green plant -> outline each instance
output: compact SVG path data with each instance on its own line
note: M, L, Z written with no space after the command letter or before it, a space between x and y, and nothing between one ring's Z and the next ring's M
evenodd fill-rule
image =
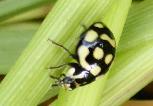
M33 8L38 4L37 7L43 5L41 2L48 4L49 0L31 0L33 3L27 2L26 6L19 6L14 4L14 7L8 7L9 2L11 6L12 1L1 1L0 6L8 6L7 10L0 10L0 18L1 22L0 29L1 34L0 39L3 37L0 46L5 49L4 43L5 44L4 40L12 41L11 33L18 30L23 30L23 38L18 39L18 33L14 34L15 39L14 42L19 42L13 46L21 45L18 50L10 45L5 53L10 52L11 48L13 52L17 53L13 59L11 65L8 64L4 67L0 67L0 73L7 75L0 85L0 105L11 106L28 106L37 105L42 102L58 93L58 89L51 89L49 85L55 81L49 78L49 74L58 75L61 71L48 70L47 67L61 64L65 61L68 61L68 55L46 40L49 38L64 45L72 51L74 51L77 40L80 34L84 29L82 28L81 24L89 25L96 21L102 21L111 29L114 34L118 46L115 60L111 68L104 78L103 76L93 83L83 87L81 87L73 91L64 91L62 88L59 92L59 99L50 105L61 106L83 106L87 105L92 106L96 106L99 104L102 106L116 106L120 105L130 98L135 93L147 84L152 81L152 68L153 61L151 60L152 56L152 29L153 24L152 20L153 0L138 1L133 3L127 20L126 19L132 0L91 0L93 1L85 0L67 0L57 1L57 2L38 30L40 23L31 21L31 22L26 21L18 23L15 21L8 22L5 20L19 13L24 12ZM1 58L1 62L6 61L7 64L10 59L11 55L5 60ZM9 72L8 71L14 60L16 62ZM22 53L21 52L28 42L29 40L30 42ZM121 35L125 21L126 22L124 30L121 38ZM37 31L34 37L32 39L32 35L37 29ZM18 8L19 12L11 8ZM16 58L21 54L20 58L16 61ZM5 13L9 11L6 16L1 13ZM1 35L3 34L9 35L7 37ZM21 3L19 0L13 0L17 2ZM9 34L5 32L10 30ZM27 7L26 9L22 7ZM20 20L22 20L21 16Z

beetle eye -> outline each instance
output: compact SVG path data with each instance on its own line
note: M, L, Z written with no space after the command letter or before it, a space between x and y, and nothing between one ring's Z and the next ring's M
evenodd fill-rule
M64 83L69 84L73 83L74 81L75 80L69 77L65 77L63 80Z

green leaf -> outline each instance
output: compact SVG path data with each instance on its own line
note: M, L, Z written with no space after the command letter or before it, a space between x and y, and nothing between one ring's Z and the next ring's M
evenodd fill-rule
M143 1L134 3L129 13L129 14L124 30L122 37L117 50L118 50L117 54L116 59L112 68L113 69L110 73L107 84L107 86L104 93L104 97L101 102L101 106L118 106L122 104L132 96L146 85L153 80L153 59L152 61L153 55L153 33L152 26L153 28L153 23L152 18L153 20L153 13L152 15L153 9L153 1L151 0L145 0Z
M3 25L9 24L22 22L29 21L33 21L37 22L38 21L42 21L48 13L51 8L51 5L46 5L42 6L40 8L40 6L36 8L34 8L30 10L24 11L21 13L15 15L15 16L8 18L10 19L5 20L0 23L1 27Z
M24 51L14 66L2 82L0 90L0 105L11 106L21 105L24 106L37 105L50 88L50 85L52 81L49 77L49 73L47 67L51 66L55 66L64 62L60 60L67 55L62 52L56 46L50 45L52 44L46 40L49 38L53 40L62 44L68 48L73 51L78 40L76 40L84 29L81 26L82 23L87 26L91 25L94 21L103 21L113 32L116 38L118 44L120 37L126 17L130 6L131 0L117 0L119 1L114 0L114 2L111 6L112 0L95 0L91 1L87 0L64 0L62 1L58 1L52 11L47 17L42 25L26 49ZM61 90L59 100L54 104L59 105L68 105L72 106L72 102L74 106L83 103L86 105L95 105L99 104L105 83L108 73L106 76L98 80L93 83L81 88L71 92ZM55 75L58 73L51 69L52 74ZM66 96L68 98L61 99ZM83 93L84 95L79 96ZM75 100L73 95L75 95ZM113 70L113 67L110 69ZM86 98L89 97L90 99Z
M23 50L29 42L33 36L32 36L38 28L39 24L35 23L31 23L32 22L28 23L24 23L12 24L0 26L0 74L4 74L8 73L8 72L11 67L15 62L19 56L22 52Z
M4 0L0 1L0 9L1 7L0 12L0 21L6 20L7 19L15 15L23 12L37 7L45 4L51 2L50 0Z
M57 101L52 105L55 106L98 106L102 97L103 97L103 90L105 83L105 82L107 79L107 75L104 77L102 77L98 79L94 82L90 84L83 87L81 87L73 91L67 91L61 90ZM105 6L105 5L109 8L106 12L105 10L106 14L103 16L103 20L102 21L108 25L112 30L116 38L117 44L119 41L120 35L122 31L123 27L131 2L130 0L124 1L120 0L116 1L114 1L112 5L106 5L108 3L105 2L109 2L104 0L102 3L102 1L98 1L97 4L94 5L97 6L93 9L96 11L96 10L102 13L103 13L103 11L96 8L100 7ZM91 13L88 17L92 16L92 14ZM117 22L118 24L119 23L117 28L116 26ZM110 69L113 70L113 69L114 68ZM124 10L123 8L124 6Z
M76 37L79 37L80 33L84 30L82 26L81 25L82 22L87 26L96 21L100 21L100 17L104 15L100 12L105 10L109 3L109 1L105 1L97 0L99 1L92 0L94 1L84 0L65 0L61 1L58 1L57 3L52 10L52 11L47 17L42 25L35 35L30 43L24 51L11 70L4 79L1 84L0 91L0 105L11 106L21 105L24 106L37 105L50 88L51 82L53 82L49 76L49 71L46 67L55 66L62 63L61 59L62 57L62 61L65 54L65 53L58 49L49 42L48 43L48 38L49 38L57 42L59 42L71 50L75 49L75 43L77 43ZM93 4L98 4L101 3L104 5L101 8L100 4L97 8L97 5L93 6ZM51 74L55 75L56 73L53 69ZM102 11L97 11L97 9L100 10ZM93 7L92 9L90 8ZM96 7L96 11L95 10Z

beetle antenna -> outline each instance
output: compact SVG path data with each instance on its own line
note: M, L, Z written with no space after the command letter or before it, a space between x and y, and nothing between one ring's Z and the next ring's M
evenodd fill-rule
M51 75L49 76L53 79L59 80L59 77L56 77Z
M57 66L47 68L49 69L52 69L64 67L65 66L69 64L67 63Z
M54 87L58 86L58 84L53 84L50 86Z
M54 41L50 39L46 40L49 41L55 45L62 48L71 55L73 55L67 48L60 44L55 42L56 41Z
M83 30L87 30L87 29L86 25L82 24L80 25L85 29Z

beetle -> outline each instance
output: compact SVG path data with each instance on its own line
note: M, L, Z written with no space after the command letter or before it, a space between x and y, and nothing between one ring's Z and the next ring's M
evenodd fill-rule
M67 65L71 66L70 67L70 68L66 74L61 74L61 76L59 77L51 76L51 78L58 80L51 86L61 86L68 90L72 90L80 86L83 86L92 82L95 81L96 78L106 73L108 70L113 61L115 56L116 46L115 39L112 33L106 25L105 25L101 22L95 22L80 35L80 39L76 47L75 53L73 54L66 48L63 46L49 39L49 41L50 41L54 44L61 47L67 51L77 62L68 63ZM50 69L57 68L58 68L67 64L65 64L57 67L50 67Z

